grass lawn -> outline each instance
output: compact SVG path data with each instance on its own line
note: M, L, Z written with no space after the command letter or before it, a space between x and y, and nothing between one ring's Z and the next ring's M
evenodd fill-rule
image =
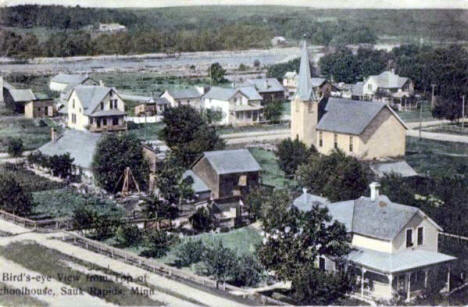
M123 214L123 209L116 204L116 203L109 200L97 201L98 199L93 196L89 196L85 197L85 195L79 193L70 188L62 188L64 189L59 189L44 191L40 191L33 193L33 197L35 205L33 211L33 216L45 216L53 218L60 217L70 217L73 215L73 211L78 208L84 206L88 203L94 204L93 207L97 211L99 215L103 215L110 216Z
M251 126L237 127L225 127L217 129L217 133L220 134L225 134L238 133L247 132L264 131L275 130L284 129L288 129L290 124L284 123L280 124L258 125Z
M419 173L422 174L439 175L468 174L468 144L436 141L434 140L421 139L414 137L407 137L406 161Z
M4 164L0 166L0 173L5 174L8 176L15 178L18 183L22 186L25 191L30 192L34 192L61 188L65 186L65 184L60 182L52 181L44 177L37 175L31 171L19 166L12 164Z
M128 130L128 132L134 134L139 138L143 140L154 140L159 139L158 134L164 127L164 123L149 123L147 124L137 124L135 129Z
M273 152L258 148L251 148L250 151L254 157L258 162L262 169L262 181L264 184L271 185L277 188L284 188L293 186L297 183L293 180L285 178L284 172L279 168L275 154Z
M70 267L67 263L77 264L85 267L95 269L96 265L69 256L58 251L47 248L36 243L28 243L16 242L0 248L0 254L4 257L21 265L28 269L50 277L74 288L79 288L93 296L97 296L106 301L117 305L126 306L130 305L135 306L161 306L163 303L154 300L148 297L133 293L124 283L117 282L111 279L103 280L89 278L101 276ZM59 273L63 276L73 276L76 278L71 278L67 280L60 280ZM91 288L98 289L100 293L92 293Z
M209 84L209 80L199 79L195 79L162 75L157 72L110 72L108 73L96 73L90 76L95 80L102 80L105 85L114 87L123 93L129 93L137 95L151 96L155 96L162 93L165 89L177 89L200 85L204 86Z
M461 123L452 123L427 127L424 131L440 133L444 133L460 135L468 135L468 122L464 124L463 131L462 128Z
M28 306L40 307L43 306L48 306L48 304L32 296L24 295L7 294L4 294L0 295L0 305L5 307ZM4 289L13 290L16 288L13 288L4 283L0 282L0 289Z
M0 152L6 152L7 147L7 139L11 137L17 137L22 139L25 150L30 150L35 149L46 143L50 140L50 128L47 126L40 127L37 120L28 119L19 116L14 118L10 117L4 118L0 117Z

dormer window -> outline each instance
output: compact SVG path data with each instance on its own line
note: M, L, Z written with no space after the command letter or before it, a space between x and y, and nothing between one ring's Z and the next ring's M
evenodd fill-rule
M412 247L413 246L412 229L407 229L406 232L406 245L407 249L408 247Z

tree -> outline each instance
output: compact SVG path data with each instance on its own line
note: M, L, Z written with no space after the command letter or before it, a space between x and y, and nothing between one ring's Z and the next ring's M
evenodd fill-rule
M283 101L279 100L276 100L265 105L263 112L265 119L271 122L276 123L281 119L281 117L283 109Z
M144 243L145 249L140 254L141 256L148 257L159 258L165 256L169 250L169 247L177 241L177 238L173 235L161 230L151 230L146 233L144 237Z
M284 76L286 72L292 71L299 72L300 60L300 58L296 58L296 59L288 61L287 63L282 63L271 65L268 68L267 73L267 77L274 78L278 79L278 80L282 81ZM316 71L315 66L311 63L310 62L310 67L311 75L314 76L316 75Z
M98 143L93 159L92 166L94 177L99 186L109 192L114 193L122 188L124 171L129 166L133 176L141 189L145 189L147 182L149 169L147 162L143 156L142 145L136 136L132 134L124 134L120 135L114 134L107 134Z
M155 178L155 185L158 189L158 196L169 203L165 206L174 204L179 205L186 201L193 199L194 195L194 192L192 188L193 178L189 176L183 179L185 168L179 165L179 161L174 156L170 155L160 166L157 170Z
M207 248L206 254L204 259L204 263L206 267L206 271L207 275L214 277L216 281L216 287L219 288L219 281L224 283L232 276L233 270L237 263L236 255L231 249L224 247L222 241L218 241L214 246Z
M441 119L446 119L452 121L460 119L462 116L461 98L458 99L454 98L450 98L448 99L444 97L440 96L441 97L437 97L436 103L433 109L432 108L432 113L433 117Z
M75 229L84 229L92 227L93 224L96 219L96 212L93 210L88 206L80 206L73 211L72 218L72 227Z
M208 73L209 73L210 78L213 83L214 84L218 84L222 83L226 81L224 77L226 72L226 70L218 63L214 63L210 65Z
M115 233L115 239L119 246L124 247L126 247L138 244L141 240L142 238L142 234L138 226L134 225L120 225L117 229Z
M302 164L306 162L308 158L311 154L316 153L316 149L312 146L309 150L306 145L297 138L294 141L289 138L282 141L278 144L277 149L275 153L278 159L278 163L281 170L283 170L288 177L292 177L295 173L298 167Z
M196 110L189 106L181 106L165 110L164 115L163 122L165 126L161 131L160 136L167 144L171 149L175 157L179 162L177 163L183 167L189 167L197 157L205 151L217 150L224 148L224 141L217 135L214 127L210 127L200 114Z
M324 195L331 201L355 199L361 196L366 191L369 182L368 178L369 170L355 158L347 155L339 150L335 150L329 155L311 155L306 163L300 165L296 173L299 185L306 188L313 193Z
M4 174L0 174L0 209L4 210L13 214L22 216L26 216L30 214L33 208L32 195L29 193L23 190L22 186L12 177Z
M22 155L24 148L23 142L21 138L17 138L13 137L8 139L7 147L7 151L10 156L13 157L19 157Z
M268 195L270 192L267 188L260 186L259 186L249 191L249 192L246 197L245 204L246 205L249 212L250 217L254 220L255 220L261 217L263 204L268 200Z
M338 262L349 253L350 249L345 226L337 221L332 221L332 217L328 213L328 209L318 204L314 205L310 211L304 212L286 203L278 203L278 200L272 199L267 211L273 215L264 215L264 230L266 239L260 247L258 253L260 261L268 270L275 272L276 277L282 280L293 280L293 290L303 302L319 299L310 295L324 294L313 288L320 282L320 289L334 289L334 293L344 295L345 293L339 291L341 284L337 284L332 280L318 279L323 276L315 271L320 269L313 266L320 257L332 258ZM296 282L304 278L306 284ZM280 206L271 206L276 204Z
M176 262L179 266L188 266L194 263L197 263L204 259L205 250L206 250L205 246L201 240L193 240L189 239L189 240L182 244L177 251L176 254L177 259Z
M213 219L210 213L208 208L204 207L201 207L197 209L197 211L191 216L190 216L189 220L194 230L196 230L202 232L207 231L213 228Z
M248 254L243 254L237 258L237 264L233 268L232 277L233 275L233 283L239 286L243 286L252 287L256 286L262 279L262 275L264 271L264 269L255 256Z
M73 165L74 158L71 158L69 153L65 153L67 154L58 155L54 155L48 158L48 164L54 176L58 176L61 178L66 178L72 175Z
M293 296L301 305L332 305L340 298L344 297L344 294L349 292L352 288L353 282L350 275L342 272L332 273L318 270L310 265L306 265L295 275L292 281Z

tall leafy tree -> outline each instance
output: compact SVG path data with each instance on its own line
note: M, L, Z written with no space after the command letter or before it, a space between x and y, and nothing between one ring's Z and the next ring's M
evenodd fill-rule
M302 164L297 171L297 175L298 181L301 186L306 188L313 193L324 195L331 201L355 199L363 195L368 186L369 180L369 170L355 158L348 156L340 150L335 150L329 155L311 155L306 163Z
M224 148L224 141L217 135L214 127L209 126L200 113L190 106L178 106L180 107L170 108L165 111L163 121L165 126L161 131L160 136L167 144L171 149L179 164L184 167L188 167L202 152L220 149Z
M26 216L32 212L33 206L32 197L31 193L24 191L21 185L12 177L4 174L0 174L0 209L4 210L11 213L22 216Z
M214 83L212 84L218 84L222 83L226 81L224 77L225 77L226 71L219 63L214 63L210 65L208 72L212 82Z
M149 170L147 162L143 155L142 146L137 137L132 134L107 134L98 143L93 159L92 166L94 177L98 184L100 186L109 192L113 193L122 188L124 171L128 166L140 188L145 189L147 183Z
M307 148L307 146L297 138L293 140L289 138L282 141L278 144L277 149L275 153L278 158L278 162L280 169L285 172L286 176L291 177L294 175L297 169L301 164L305 163L310 155L317 152L315 147Z

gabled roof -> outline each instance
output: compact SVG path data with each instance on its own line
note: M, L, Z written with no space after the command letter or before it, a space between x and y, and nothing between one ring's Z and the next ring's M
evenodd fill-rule
M391 241L399 234L414 216L418 214L422 217L427 217L424 213L417 208L392 202L385 195L381 195L374 201L367 197L361 197L355 200L339 202L326 205L329 210L331 216L336 220L344 224L349 232L386 241ZM437 224L430 219L428 219L437 229L442 230Z
M260 171L261 167L252 155L247 149L239 149L235 150L225 150L205 152L203 157L206 158L218 175L225 174L252 172Z
M327 79L319 77L312 77L311 80L311 84L313 88L314 86L314 88L322 86L327 80Z
M186 170L188 171L185 171L182 177L184 179L190 176L193 180L192 188L194 192L194 193L198 193L207 192L211 191L201 179L191 170Z
M171 103L165 98L161 98L161 97L156 98L148 96L143 96L127 94L120 94L119 96L125 101L129 101L138 102L144 104L156 104L160 105L169 104Z
M303 101L309 101L316 100L315 94L313 88L311 77L310 64L306 43L304 40L303 44L300 65L298 81L298 85L296 95Z
M184 99L195 98L199 98L203 95L195 88L186 88L188 89L183 89L167 90L167 91L171 97L172 96L175 99Z
M70 93L68 100L73 92L75 92L82 104L84 110L84 114L88 115L92 114L92 113L110 91L114 90L108 87L89 85L79 85L75 87Z
M66 154L64 153L69 153L74 160L73 164L81 167L85 169L91 169L92 162L96 146L99 141L104 134L98 133L93 133L85 131L81 131L72 129L66 129L61 137L60 137L54 142L47 143L38 149L43 154L49 156Z
M9 89L10 94L12 98L15 102L28 102L36 99L36 97L32 91L31 89L17 89L11 88L13 89Z
M247 79L245 83L255 86L256 90L261 93L264 92L280 92L285 90L282 84L275 78L263 78L259 79Z
M302 194L293 201L293 206L302 211L310 211L315 204L325 204L329 203L329 200L323 197L307 193L308 192L304 190Z
M320 130L356 135L360 135L368 126L379 113L382 109L387 108L406 129L407 127L401 119L387 104L379 102L361 101L331 97L320 102L326 104L324 112L317 125L317 129Z
M391 89L400 88L404 86L404 85L409 79L405 77L401 77L393 72L391 71L385 71L378 75L373 75L369 77L369 80L371 80L375 81L378 87L381 88L386 88Z
M376 163L370 165L371 169L377 176L382 177L387 174L391 174L394 173L404 177L418 176L417 172L405 161L403 160L401 161L395 161Z
M72 84L76 85L81 84L90 78L86 75L76 74L66 74L60 73L52 78L51 81L52 82L68 84Z
M231 88L213 87L205 94L204 98L215 99L225 101L227 101L232 98L235 94L239 92L245 96L246 96L248 100L261 100L262 98L261 96L253 86L245 86L247 87Z

